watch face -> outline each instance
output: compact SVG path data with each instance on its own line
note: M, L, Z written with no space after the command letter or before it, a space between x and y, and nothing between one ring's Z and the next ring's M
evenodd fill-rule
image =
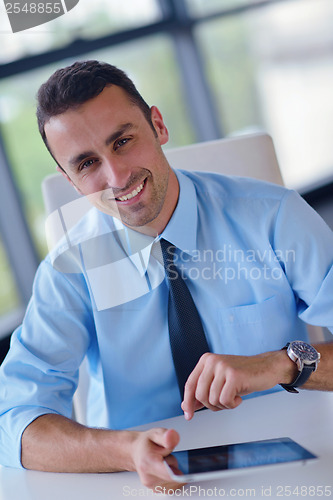
M318 357L318 354L315 348L305 342L301 341L294 341L290 343L290 347L293 352L297 357L298 358L304 361L312 362L317 361Z

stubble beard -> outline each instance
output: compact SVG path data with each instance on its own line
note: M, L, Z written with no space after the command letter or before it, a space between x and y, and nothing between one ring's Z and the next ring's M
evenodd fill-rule
M132 207L129 207L130 211L126 210L122 210L121 206L118 205L119 215L122 222L126 225L134 229L137 228L142 228L155 220L161 212L165 203L169 180L169 172L167 171L161 180L156 184L151 184L151 194L150 199L147 203L140 202ZM147 178L146 183L151 182L152 176ZM150 186L146 186L148 189Z

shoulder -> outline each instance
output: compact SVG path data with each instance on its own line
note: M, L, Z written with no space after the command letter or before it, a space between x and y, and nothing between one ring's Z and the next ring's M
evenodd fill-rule
M187 171L181 170L184 175L191 179L198 192L207 192L212 193L224 198L247 199L269 199L279 201L288 193L293 192L282 186L261 180L248 177L233 176L210 172Z

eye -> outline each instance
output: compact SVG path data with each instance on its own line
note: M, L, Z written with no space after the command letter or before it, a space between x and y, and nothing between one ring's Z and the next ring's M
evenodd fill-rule
M79 171L81 171L87 168L88 168L95 163L96 160L90 159L91 160L87 160L84 162L79 166Z
M130 140L130 138L124 138L117 140L114 145L114 149L116 150L121 147L122 147L127 144Z

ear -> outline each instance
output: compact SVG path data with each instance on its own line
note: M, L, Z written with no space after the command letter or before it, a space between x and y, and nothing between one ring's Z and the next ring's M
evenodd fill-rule
M156 106L152 106L151 109L151 120L158 136L159 141L161 145L168 143L169 135L166 125L164 123L162 115L158 108Z
M71 179L65 171L57 164L56 169L59 172L63 175L66 179L73 187L79 194L82 194L80 190L79 190Z

